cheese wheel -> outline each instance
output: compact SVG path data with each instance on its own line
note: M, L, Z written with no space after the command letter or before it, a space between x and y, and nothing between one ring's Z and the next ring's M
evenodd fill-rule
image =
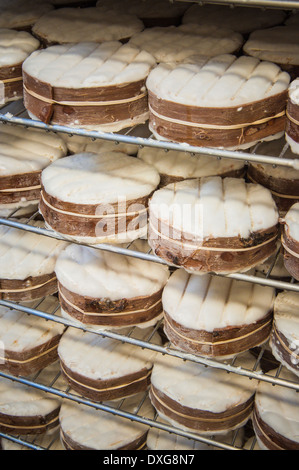
M281 238L283 249L284 263L285 267L290 274L294 279L299 280L299 201L290 208L284 217L280 221L282 225L282 238Z
M149 126L157 140L168 140L198 146L238 149L248 148L260 141L277 139L283 136L285 127L285 113L290 75L280 69L278 65L252 57L242 55L238 57L232 54L223 54L210 58L197 56L186 63L175 64L167 63L160 64L150 72L147 82L150 115Z
M1 12L0 24L0 28L4 28L24 30L30 30L37 20L45 14L53 10L53 6L46 0L40 0L37 2L34 0L1 0L0 4Z
M37 205L40 199L41 181L40 183L41 171L54 161L67 155L67 147L62 138L57 135L51 134L44 131L33 129L27 129L17 126L9 126L2 124L0 127L0 207L11 212L20 207Z
M112 451L119 450L140 450L144 448L149 427L142 423L136 421L132 422L128 419L111 413L95 409L87 406L69 402L63 402L59 416L60 424L61 440L66 450L108 450ZM146 399L138 412L138 407L144 394L138 394L118 403L104 402L104 405L113 406L121 406L121 410L130 413L134 413L149 419L153 419L154 415L154 411L148 399Z
M261 29L252 32L243 47L244 52L249 55L264 60L273 62L279 64L284 69L290 72L293 78L296 78L298 74L299 58L299 48L298 44L299 36L298 28L294 25L285 25L281 26L276 26L271 28Z
M246 282L208 275L199 276L189 274L184 270L179 269L172 274L163 292L162 300L164 313L164 329L168 338L175 346L187 352L209 357L230 357L250 349L263 343L268 339L272 326L272 317L275 294L275 289Z
M93 7L81 9L68 7L54 10L42 16L35 24L32 30L35 35L46 45L59 44L87 42L98 42L111 41L130 38L133 34L143 30L143 23L134 15L126 13L121 16L111 8L105 7L94 8Z
M19 301L28 301L41 298L45 296L57 292L57 282L54 270L57 257L60 252L66 246L65 242L27 231L7 226L0 226L0 299ZM44 227L43 222L38 221L34 221L30 223L36 227Z
M147 390L150 382L150 376L156 354L152 351L142 349L130 344L77 329L71 328L63 335L60 341L58 351L62 372L72 389L76 391L81 395L94 401L113 400L123 398ZM132 337L140 341L144 341L152 334L152 328L142 330L138 328ZM161 345L161 339L157 333L150 339L156 344ZM130 332L126 330L124 334Z
M182 25L177 27L176 26L148 28L141 32L136 34L130 39L129 43L133 45L137 46L153 55L158 63L174 63L178 64L186 61L196 55L208 57L216 56L220 54L233 53L239 50L243 43L243 36L232 30L210 25L208 26Z
M59 285L59 289L62 311L62 315L66 314L80 323L91 325L96 328L120 328L128 326L136 326L145 327L157 322L162 316L162 305L161 298L163 289L169 276L169 271L167 267L156 263L127 256L122 256L89 247L70 245L61 254L57 261L55 270Z
M40 45L39 41L27 32L10 29L3 23L1 27L2 17L2 13L1 11L0 28L0 107L11 101L19 100L23 95L22 65L25 59L33 52L38 49Z
M24 90L24 104L31 117L49 123L64 125L72 127L114 132L138 124L144 123L148 118L148 108L145 81L151 69L156 63L154 58L148 53L132 45L113 40L107 40L101 44L89 41L85 37L84 42L54 46L37 51L26 60L23 66ZM101 30L97 24L97 30Z
M60 399L47 394L42 390L36 389L30 386L1 377L0 380L0 432L15 435L38 435L53 432L59 424L59 413L61 405ZM39 375L39 382L43 385L47 385L57 376L59 369L57 362L42 371Z
M251 182L260 184L269 189L270 190L278 208L280 216L284 216L294 203L299 202L299 171L292 168L283 166L283 159L294 159L296 156L289 147L283 152L285 142L285 138L268 142L264 142L258 145L256 151L259 155L272 156L279 156L282 151L282 165L273 166L273 165L265 163L251 163L248 165L247 176Z
M228 159L222 159L220 160L216 157L210 155L198 154L192 155L187 152L170 150L166 152L162 149L143 148L138 151L138 158L155 167L158 171L160 175L160 187L183 180L218 175L223 177L228 176L234 177L243 176L245 170L243 161Z
M298 312L299 300L299 296L298 292L285 291L278 293L274 306L274 319L273 330L270 339L270 344L274 357L295 375L299 376L299 317Z
M286 140L290 146L293 153L296 154L291 158L298 158L299 150L299 79L294 79L291 83L288 90L287 113L286 125L285 136Z
M69 239L93 244L109 242L114 243L123 243L145 236L147 229L147 211L148 199L159 184L160 178L156 169L138 159L119 152L105 152L98 154L88 153L78 154L56 161L42 172L42 188L40 206L40 210L48 226Z
M185 362L179 358L171 356L160 356L155 362L151 378L150 398L160 417L176 427L201 434L219 435L241 427L248 421L254 404L254 396L257 384L257 380L250 380L246 377L238 374L229 374L224 370L206 366L189 361ZM246 368L253 366L250 355L240 355L240 365Z
M273 387L271 383L261 381L257 388L253 416L253 427L257 438L257 442L261 450L299 450L299 426L298 403L299 397L295 390L287 387L279 386ZM289 371L283 369L279 376L282 379L297 383L296 376Z
M3 347L0 352L0 370L10 373L16 376L29 376L41 370L58 359L57 347L65 328L65 326L54 321L47 321L39 316L29 315L20 311L1 306L0 309L0 343ZM58 309L59 305L55 296L48 296L42 301L38 307L39 310L46 313L59 315L60 313ZM34 308L36 303L29 302L24 306Z
M276 251L276 244L278 233L278 212L270 191L260 185L247 183L241 178L224 178L212 176L199 179L193 179L171 184L155 192L149 203L149 229L148 242L156 254L175 266L181 266L191 272L198 272L202 273L213 272L225 274L235 272L244 272L261 263Z

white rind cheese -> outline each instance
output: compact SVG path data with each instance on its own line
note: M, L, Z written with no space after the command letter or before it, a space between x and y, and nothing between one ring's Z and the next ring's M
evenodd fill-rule
M266 316L273 308L275 296L275 290L272 288L249 283L244 281L237 281L226 278L221 278L210 275L206 275L198 276L189 274L183 270L178 270L173 273L164 289L162 299L164 311L176 322L184 327L196 330L201 330L212 332L217 329L224 329L228 327L248 325L253 324Z
M17 65L22 64L27 57L33 52L39 48L39 41L30 34L24 31L18 31L7 29L4 24L3 28L0 25L0 67ZM1 15L2 18L2 12Z
M70 202L76 204L109 204L118 203L121 199L129 202L142 197L148 196L155 190L159 183L160 177L156 169L140 160L120 152L106 152L100 154L84 153L71 156L58 160L46 168L42 173L42 183L45 189L46 193L59 199L65 202Z
M104 7L98 8L93 7L81 9L67 7L69 8L61 8L52 11L45 15L36 22L33 28L33 33L44 40L51 42L63 44L64 43L78 43L82 41L100 42L117 40L130 38L134 33L140 32L144 27L142 22L134 15L127 14L121 15L112 9Z
M223 54L209 59L203 59L188 63L176 65L170 64L160 64L150 72L147 81L147 88L160 99L186 105L213 108L241 106L252 102L259 101L287 90L290 82L290 77L288 73L281 71L278 65L252 57L244 56L236 57L231 54Z
M171 184L155 192L150 201L149 207L150 213L150 219L155 218L176 229L182 234L192 236L192 239L200 241L224 237L239 237L246 239L253 233L274 227L278 224L278 211L270 191L260 185L247 183L241 178L222 178L216 176L184 181L177 183Z
M66 242L29 232L6 226L0 226L0 278L11 280L24 280L31 276L34 277L53 273L57 257L61 250L66 246ZM35 221L31 224L37 227L44 227L43 222Z
M166 284L169 274L168 267L131 257L123 256L87 247L71 244L60 255L57 261L55 270L58 280L65 288L78 295L101 299L119 300L152 295L160 290Z
M212 57L221 54L236 52L243 45L243 39L241 35L231 30L210 26L210 27L189 25L187 26L184 25L176 27L174 26L149 28L135 35L130 39L129 43L149 52L160 63L180 63L188 60L194 56Z
M40 171L59 158L64 157L67 153L67 147L63 139L57 135L47 133L47 132L34 129L26 129L19 126L7 126L0 123L0 176L9 176Z

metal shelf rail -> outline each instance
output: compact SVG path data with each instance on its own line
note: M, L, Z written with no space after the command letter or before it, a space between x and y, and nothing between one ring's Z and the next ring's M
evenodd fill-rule
M283 0L175 0L176 2L193 3L199 3L200 5L205 4L219 4L226 5L231 7L238 6L250 7L271 8L275 8L288 10L299 9L298 1L294 0L293 1Z
M289 167L299 171L299 158L293 159L281 158L287 147L287 143L278 156L266 156L255 153L258 146L254 147L251 151L244 151L228 150L216 148L198 147L180 143L166 142L157 140L151 135L147 137L141 137L134 135L138 130L138 125L127 130L125 134L117 133L107 133L57 125L46 124L40 121L34 120L29 118L21 100L9 104L0 110L0 122L7 124L18 125L30 128L41 129L50 132L66 134L69 136L76 136L88 138L95 140L97 139L111 142L135 145L139 147L148 147L164 149L165 151L172 150L186 152L193 154L201 154L218 157L219 159L226 158L240 160L245 162L266 163L273 165Z

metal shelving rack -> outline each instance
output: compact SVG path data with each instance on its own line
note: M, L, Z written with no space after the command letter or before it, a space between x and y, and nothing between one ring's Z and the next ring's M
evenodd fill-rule
M56 125L47 125L29 118L21 100L9 104L0 110L0 122L9 125L13 125L43 129L49 132L62 133L71 136L78 136L87 137L92 140L99 139L110 142L131 144L141 147L163 148L166 152L172 150L215 156L219 158L231 158L241 160L245 162L266 163L276 166L284 166L299 170L299 159L289 159L281 158L287 149L287 143L281 148L279 155L267 156L258 154L258 145L254 148L247 151L234 151L196 147L184 144L157 141L151 136L146 138L138 136L138 127L127 130L124 134L102 133ZM260 368L265 350L265 346L260 349L256 357L255 363L251 370L243 369L235 365L236 358L230 361L222 362L185 353L172 347L170 343L160 346L151 342L153 334L162 326L162 320L157 324L152 333L144 342L134 338L134 328L126 335L111 331L94 331L56 315L59 308L59 302L51 314L40 311L38 308L42 301L38 301L33 309L17 303L0 300L0 305L20 310L26 313L61 323L68 327L78 328L121 341L133 344L137 347L150 349L162 354L172 355L187 360L226 370L229 373L235 373L247 376L251 379L267 381L274 385L288 387L299 392L299 383L284 380L279 377L282 366L279 365L274 375L262 372ZM85 404L92 407L136 421L142 422L150 426L205 443L220 449L235 450L241 449L236 444L240 430L234 432L230 442L204 437L160 422L157 413L153 420L146 419L138 414L146 395L144 395L136 413L132 415L122 410L123 400L117 408L100 403L93 402L70 392L68 386L62 388L57 385L60 374L49 384L40 384L39 379L39 374L32 378L17 377L0 372L0 376L10 380L19 382L47 392L62 398ZM280 290L288 290L299 292L299 284L292 279L288 282L272 278L272 270L279 252L264 276L257 276L238 273L229 275L231 278L270 286ZM209 0L196 2L201 4L208 3L226 4L232 6L252 6L264 8L281 8L289 10L299 10L299 1L265 0ZM25 221L21 222L15 219L13 211L8 218L0 218L0 225L5 225L59 239L64 238L50 230L33 226L31 222L38 216L38 211ZM131 246L121 247L103 244L94 248L164 264L168 264L150 251L146 253L135 251ZM45 447L36 444L34 440L0 433L1 437L35 450L50 450L52 443ZM184 2L197 3L191 0L175 0Z

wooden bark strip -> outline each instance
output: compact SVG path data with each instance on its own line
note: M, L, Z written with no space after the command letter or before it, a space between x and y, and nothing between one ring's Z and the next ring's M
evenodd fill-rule
M188 328L180 324L171 318L171 316L164 311L164 319L165 317L164 330L166 335L171 342L180 349L193 354L197 354L212 357L228 356L240 353L264 343L268 338L271 332L272 322L272 312L269 312L263 319L259 320L253 324L236 326L230 326L222 329L218 328L210 332Z
M42 187L42 196L44 200L50 204L53 208L61 211L84 215L93 215L101 214L99 215L109 214L113 212L117 215L126 215L127 213L131 213L134 208L134 215L136 212L136 206L140 206L139 211L140 211L142 205L142 210L148 208L148 201L152 194L152 193L144 196L137 199L121 201L109 204L104 204L100 203L96 204L80 204L71 202L67 202L59 199L47 193L44 187Z
M74 441L69 435L69 433L65 433L61 428L61 439L66 450L73 450L77 451L88 450L92 451L96 449L94 449L83 444ZM147 431L135 440L123 446L117 447L112 450L141 450L145 447L147 438ZM116 440L117 438L117 430L116 432Z
M159 98L149 91L149 106L162 117L157 117L150 113L150 124L151 130L163 138L180 142L186 142L192 145L215 147L233 147L263 139L268 136L277 134L284 131L286 119L285 116L274 118L285 111L287 100L287 91L281 93L271 97L245 105L231 108L206 108L190 106L163 100ZM240 129L229 129L224 132L223 129L217 129L217 126L230 126L241 125L245 123L253 123ZM191 127L193 123L212 124L216 127L212 129L206 129L203 127ZM188 126L167 121L168 117L175 119L182 120L192 123ZM254 124L255 122L269 117L270 121L260 124Z
M104 400L109 400L120 399L137 393L146 391L150 383L151 370L145 369L145 368L137 372L116 378L106 379L91 379L73 371L60 359L61 370L64 377L71 386L73 390L77 391L80 395L97 402Z
M7 432L14 435L19 434L23 435L32 434L40 434L45 432L58 426L59 424L59 417L60 405L57 409L48 414L44 416L19 416L7 415L0 413L0 428L1 432Z
M168 185L169 184L176 183L182 181L186 179L196 179L201 178L197 176L192 178L188 177L184 177L176 176L165 174L160 174L160 181L159 188L161 188ZM228 177L241 178L245 177L245 168L240 168L242 169L238 169L229 171L218 175L220 176L224 178L224 177Z
M285 117L273 119L265 124L227 131L216 129L210 129L196 128L189 126L180 125L168 122L167 119L160 119L150 114L150 130L163 139L196 146L201 147L213 147L236 148L242 145L264 140L267 137L284 132L285 126Z
M296 142L299 143L299 106L291 102L289 98L287 105L287 109L286 130L286 134L292 139ZM297 158L297 155L294 155L293 158Z
M130 299L122 299L115 301L108 299L96 299L85 296L81 296L68 290L58 282L59 297L62 309L69 315L79 321L86 324L109 326L125 326L137 323L144 323L153 319L161 315L162 311L162 302L161 298L163 289L152 295Z
M114 123L120 121L131 119L148 112L148 102L147 95L144 95L145 80L117 85L98 87L72 89L54 87L31 76L25 72L23 73L24 87L24 98L25 106L32 114L46 123L52 122L58 124L63 124L67 125L76 122L80 125L97 125ZM97 101L108 102L117 100L120 101L124 100L124 103L112 104L99 107L88 103ZM31 95L30 92L42 97L48 101L47 103ZM75 101L82 102L86 102L85 106L76 106ZM56 103L68 101L73 102L71 105L58 104ZM133 99L135 101L126 101Z
M267 173L267 166L262 167L259 165L255 165L249 164L247 176L252 180L250 181L256 182L276 193L284 197L290 196L292 198L299 198L299 177L290 178L286 178L278 176L277 177L271 174Z
M187 407L172 399L152 385L150 391L150 397L154 407L164 415L186 427L199 432L218 432L223 430L225 431L235 427L247 420L251 413L254 403L254 396L245 402L235 406L223 412L218 413L197 409Z
M40 197L40 187L39 187L35 189L24 190L20 191L15 190L2 192L0 191L0 204L12 204L25 201L38 201Z
M14 280L0 279L0 299L4 300L21 301L28 301L38 299L47 295L53 294L57 292L57 280L55 274L51 273L52 274L42 275L43 276L30 277L24 280Z
M196 245L193 250L184 248L184 244L179 245L174 243L170 240L166 241L161 239L157 239L155 234L152 233L151 225L149 225L149 232L148 241L155 254L171 264L177 266L181 266L188 270L196 272L202 272L229 273L240 272L255 266L261 263L276 252L276 243L277 237L275 237L267 244L261 247L257 245L250 253L250 257L248 257L248 252L244 251L221 251L221 247L217 252L214 251L202 250Z
M225 251L225 249L233 251L240 251L257 247L262 244L278 236L279 224L264 230L261 230L256 232L252 232L248 238L234 237L220 237L201 240L196 239L192 234L185 233L182 231L178 230L156 218L150 210L150 225L155 231L153 237L157 231L157 234L167 234L167 239L176 241L182 245L185 243L191 246L195 249L206 248L217 249ZM164 235L165 239L166 235Z
M128 231L137 230L147 225L147 213L135 216L126 216L128 215L120 216L115 213L115 217L107 220L105 217L91 218L88 215L80 214L74 216L53 210L45 203L44 194L42 191L39 207L41 214L48 225L56 232L69 236L92 237L103 238L120 234L124 234Z
M270 190L273 198L279 210L280 214L285 214L291 207L294 203L299 202L299 179L289 179L277 177L277 178L272 175L267 174L266 168L262 168L258 166L253 165L249 165L248 168L247 176L250 181L255 184L260 184Z
M13 374L15 376L28 376L41 370L56 361L58 357L57 349L61 336L60 334L42 345L34 347L28 350L17 353L14 351L5 350L5 358L0 358L0 370L6 372Z
M22 81L22 63L19 63L19 64L0 67L0 80L2 81L14 79L21 79Z
M283 234L282 232L281 241L283 249L283 254L284 264L287 270L290 274L294 278L299 281L299 242L291 237L288 229L287 225L284 225Z
M278 353L284 362L288 364L293 371L298 374L299 368L299 357L296 349L292 349L290 341L286 337L282 332L278 330L275 321L273 327L271 334L271 341L275 346Z
M272 450L299 450L299 446L298 442L290 440L277 432L271 427L263 421L258 411L257 405L254 408L252 417L254 429L257 436L266 447L267 449Z
M23 189L31 187L40 186L41 182L40 175L41 177L41 171L34 171L30 173L16 174L14 175L0 176L0 191L4 190L13 189Z
M252 123L270 117L270 118L285 111L287 103L287 90L280 93L261 100L241 105L230 107L209 107L193 106L177 103L159 98L149 90L149 103L153 110L164 116L165 118L169 117L175 119L202 124L218 126L232 126Z

